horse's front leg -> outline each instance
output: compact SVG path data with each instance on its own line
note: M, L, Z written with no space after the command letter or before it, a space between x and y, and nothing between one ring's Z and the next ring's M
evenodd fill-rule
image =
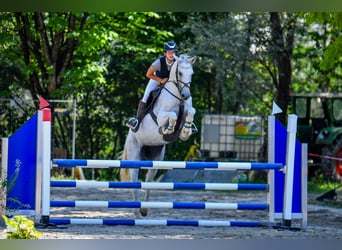
M188 140L192 133L192 128L195 112L196 114L196 110L192 107L190 107L187 113L187 115L185 119L185 123L181 131L179 138L184 141Z
M177 114L174 112L169 112L163 111L158 117L158 124L160 125L159 130L160 133L163 134L171 134L174 132L176 123L177 121Z

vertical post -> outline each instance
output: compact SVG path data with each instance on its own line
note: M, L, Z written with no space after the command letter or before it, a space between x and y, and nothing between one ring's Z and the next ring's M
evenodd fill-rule
M50 174L51 168L51 111L49 108L45 108L39 111L38 127L38 131L37 160L38 169L41 169L41 222L45 224L49 224L50 206L50 178L51 172Z
M267 149L268 157L268 162L271 163L275 163L275 117L275 115L268 116L268 135L267 133L268 142L267 140L268 146L268 151ZM275 194L275 171L273 170L269 170L268 173L268 178L269 190L267 200L268 200L269 208L269 222L274 222L275 220L275 198L274 200Z
M287 135L287 142L285 175L285 180L284 201L284 205L283 222L284 226L291 227L292 212L293 184L294 173L295 151L296 138L297 126L297 115L292 114L288 116Z
M42 134L41 136L40 129L41 125L40 125L42 118L42 111L38 109L37 116L37 124L36 128L37 132L37 136L36 141L37 139L36 150L36 174L35 195L35 221L36 223L40 221L41 220L42 208L42 165L43 167L41 156L42 156L44 151L40 143L42 139L41 140Z
M72 140L72 159L75 159L75 150L76 134L76 99L74 99L73 102L73 123Z
M302 146L302 152L301 159L302 157L302 162L301 169L302 167L301 176L302 176L301 183L301 199L302 205L301 203L302 215L302 227L305 228L307 227L308 218L307 215L307 188L308 168L308 159L307 161L308 155L308 145L307 143L303 143Z
M1 159L1 167L0 190L0 195L2 195L2 197L0 197L0 214L5 214L5 210L7 197L7 185L2 185L3 183L3 181L7 180L8 159L8 138L2 138Z

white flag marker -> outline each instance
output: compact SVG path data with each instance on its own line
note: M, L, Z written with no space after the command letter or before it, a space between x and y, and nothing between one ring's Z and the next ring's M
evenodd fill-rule
M273 101L272 114L272 115L282 113L283 112L281 108Z

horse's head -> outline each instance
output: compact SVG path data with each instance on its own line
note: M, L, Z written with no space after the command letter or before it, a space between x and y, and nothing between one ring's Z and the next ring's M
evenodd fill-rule
M174 72L173 73L171 69L170 78L174 77L173 81L176 82L178 88L183 99L187 99L191 96L190 89L191 79L192 81L193 69L192 64L196 61L196 57L191 57L186 54L183 54L178 57L179 56L174 56L174 57L176 61L173 68Z

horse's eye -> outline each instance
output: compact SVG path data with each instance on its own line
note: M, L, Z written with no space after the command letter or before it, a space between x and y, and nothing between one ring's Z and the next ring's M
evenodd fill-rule
M179 77L182 77L183 73L182 75L182 72L179 72Z

